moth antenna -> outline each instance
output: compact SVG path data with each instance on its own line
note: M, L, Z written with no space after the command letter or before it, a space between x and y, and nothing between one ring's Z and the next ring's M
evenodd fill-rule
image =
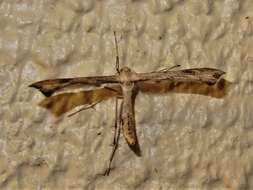
M118 43L116 35L116 31L114 31L115 44L116 54L116 63L115 67L118 74L120 72L119 65L119 58L118 47Z

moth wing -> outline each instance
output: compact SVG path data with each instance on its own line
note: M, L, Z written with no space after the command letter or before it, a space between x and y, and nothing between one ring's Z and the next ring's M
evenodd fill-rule
M175 71L162 71L147 73L139 73L138 75L138 79L137 81L141 82L145 81L150 82L158 82L164 80L169 80L173 82L189 82L206 83L211 85L215 84L218 80L225 72L217 69L209 68L196 68L192 69L187 69Z
M45 97L38 105L50 111L54 116L58 117L74 109L75 108L86 105L91 105L97 102L100 102L116 96L120 96L121 94L120 86L116 85L109 89L105 88L101 88L93 90L74 92L57 94L49 97Z
M85 77L71 78L51 79L45 80L33 83L34 84L29 85L29 87L33 87L40 90L46 97L48 97L55 93L59 91L64 90L81 87L88 86L96 87L100 87L106 84L113 84L118 83L118 79L116 75L111 75L113 76L105 76Z

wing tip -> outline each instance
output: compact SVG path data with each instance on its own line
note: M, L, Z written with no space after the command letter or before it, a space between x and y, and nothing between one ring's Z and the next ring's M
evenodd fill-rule
M217 83L218 80L219 82L219 78L220 79L222 75L226 74L227 73L221 70L216 70L216 73L215 71L212 75L211 73L211 78L205 82L209 85L213 85Z
M36 88L36 87L35 83L31 84L27 86L30 87Z
M27 86L33 88L40 90L40 91L44 96L49 97L52 95L54 91L52 90L47 89L43 89L42 86L37 83L33 83Z
M213 74L213 77L217 79L218 79L223 75L227 73L221 70L218 70L217 72Z
M220 71L219 73L221 77L223 75L226 74L226 72L221 70Z

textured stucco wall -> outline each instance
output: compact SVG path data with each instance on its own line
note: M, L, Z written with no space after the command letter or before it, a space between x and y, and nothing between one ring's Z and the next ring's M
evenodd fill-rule
M0 0L0 185L0 189L181 189L253 189L253 85L253 0L222 0L218 1L202 0L146 0L112 0L106 1L96 0ZM90 110L84 111L70 118L66 117L55 118L50 112L36 105L44 98L39 91L27 87L30 83L48 78L101 75L111 74L115 72L115 52L113 30L117 31L119 42L120 64L128 66L138 72L146 72L181 64L182 68L205 67L213 67L226 71L225 78L230 85L224 96L218 98L188 93L139 94L136 99L135 110L137 130L143 155L140 159L131 152L122 137L120 147L113 164L114 168L109 177L98 176L106 167L110 152L113 134L114 112L114 99L109 99L96 106L96 111Z

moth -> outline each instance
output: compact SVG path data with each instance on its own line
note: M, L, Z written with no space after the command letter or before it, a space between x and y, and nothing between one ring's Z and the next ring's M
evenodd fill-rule
M221 70L213 68L198 68L178 70L171 70L178 66L148 73L138 73L127 67L120 68L119 63L118 48L118 44L115 31L114 33L116 52L116 62L115 66L116 70L116 74L107 76L77 77L79 78L68 78L50 79L36 82L28 86L38 89L47 97L53 96L62 90L71 89L80 86L89 86L93 88L105 88L113 91L116 89L110 88L114 85L119 85L121 90L122 96L116 98L115 128L112 152L109 161L109 165L104 174L105 175L109 175L113 158L118 147L119 138L122 131L124 138L130 148L137 156L141 156L141 152L136 132L134 105L134 101L137 94L136 89L140 84L151 83L158 83L164 81L194 83L205 83L209 85L213 85L226 73ZM80 110L79 111L92 107L99 102L98 102ZM121 99L121 104L118 106L118 100ZM119 113L118 113L118 107L119 107Z

